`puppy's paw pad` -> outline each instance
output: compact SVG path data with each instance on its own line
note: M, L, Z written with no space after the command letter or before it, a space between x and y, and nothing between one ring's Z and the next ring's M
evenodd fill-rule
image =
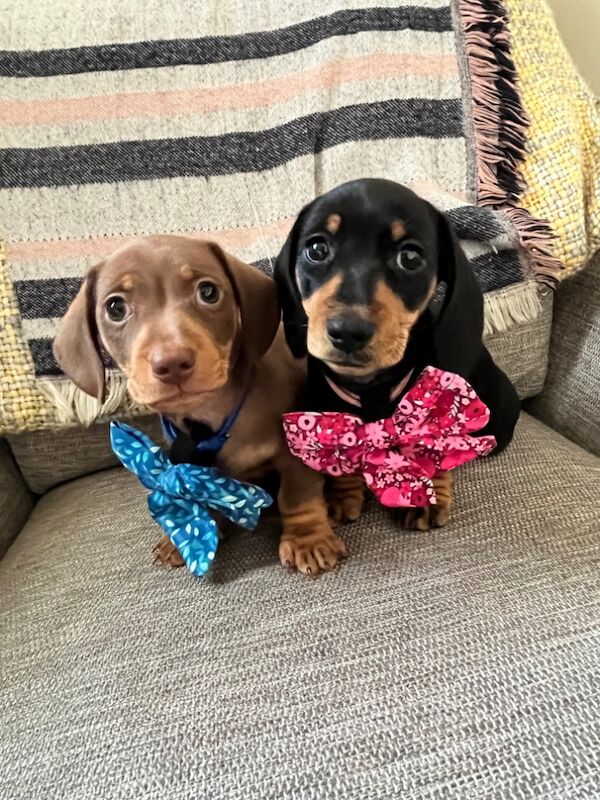
M296 569L303 574L309 577L315 577L322 572L333 570L339 560L345 556L346 550L343 541L336 536L331 531L326 534L310 534L303 536L293 536L287 535L285 539L280 542L279 553L281 564L289 569Z
M164 535L158 542L153 549L154 560L154 564L164 565L172 568L176 568L184 566L184 561L179 552L168 536Z

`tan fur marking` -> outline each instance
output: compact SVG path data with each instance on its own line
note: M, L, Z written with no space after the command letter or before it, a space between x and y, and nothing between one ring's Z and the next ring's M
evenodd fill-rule
M120 279L117 284L113 286L112 292L124 291L131 291L134 287L134 280L132 275L126 272Z
M347 306L336 299L343 278L338 274L316 290L310 297L303 301L303 306L308 318L307 344L309 352L317 358L327 361L335 358L332 345L327 334L327 321L341 313L350 313L373 322L375 326L375 333L370 343L362 353L365 360L365 369L350 367L344 371L348 374L361 374L392 366L402 359L408 341L410 330L429 301L434 288L433 283L422 305L413 311L407 309L401 298L394 293L383 280L376 285L372 302L369 306L363 305Z
M345 522L357 520L361 514L364 502L365 488L362 476L350 475L344 475L330 480L327 487L326 496L329 508L329 518L333 527L337 527Z
M308 351L316 355L329 346L329 342L326 330L327 320L336 314L337 309L343 308L335 299L342 282L342 277L338 274L321 286L302 303L309 321L307 336Z
M298 460L293 458L289 453L279 458L279 470L281 474L281 485L278 497L278 504L282 519L282 532L279 550L280 561L284 566L297 569L306 576L315 577L320 571L332 569L345 552L344 544L334 533L329 522L323 492L324 481L322 476L308 469Z
M400 220L394 220L391 224L391 230L392 238L395 242L401 239L406 235L406 229L404 223Z
M385 282L380 281L376 287L372 304L373 316L377 330L371 346L371 350L375 359L380 366L390 366L398 362L403 356L408 340L411 328L419 317L420 309L408 310L401 299L389 288Z
M340 227L341 223L341 216L335 213L330 215L327 219L325 227L327 231L333 235L337 233Z
M192 267L188 264L184 264L180 269L180 273L183 278L188 280L194 277L195 273Z
M200 392L213 391L222 387L227 381L231 343L221 346L216 342L212 332L196 321L183 317L172 321L175 325L179 343L188 347L200 355L193 375L188 381L187 390L192 392L194 385ZM129 391L134 400L141 404L156 406L161 397L165 397L165 388L153 375L150 360L152 349L165 340L165 328L158 319L155 323L148 323L140 330L131 347L130 359L126 369ZM169 389L168 394L174 393Z
M316 317L321 316L331 309L336 307L335 297L342 283L342 276L336 275L311 294L303 303L307 316L312 317Z

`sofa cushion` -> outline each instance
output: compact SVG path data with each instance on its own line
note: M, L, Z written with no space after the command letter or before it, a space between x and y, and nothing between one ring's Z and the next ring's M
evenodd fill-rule
M68 428L56 431L27 432L8 436L14 457L31 490L40 494L59 484L93 472L117 466L119 462L111 448L108 423L99 423L86 428ZM158 442L161 437L160 425L157 416L137 418L135 425L146 432Z
M285 572L277 563L276 516L269 517L259 533L236 535L223 543L212 571L200 582L184 571L168 571L151 565L151 547L158 535L147 514L143 490L127 472L111 470L58 487L40 500L28 524L0 565L0 647L3 670L0 710L3 750L0 790L1 798L151 799L195 798L261 800L320 797L336 800L377 798L512 797L593 797L597 791L597 756L600 749L600 704L597 689L600 605L598 590L600 461L525 415L513 443L504 454L468 466L459 473L456 510L447 528L426 534L397 531L387 514L371 505L362 521L343 530L350 556L342 568L315 581Z
M550 336L552 325L554 292L547 287L541 287L539 293L541 311L535 319L524 320L504 331L496 331L483 338L495 361L506 373L513 383L521 399L533 397L541 391L546 377Z
M23 479L13 458L8 445L4 440L0 439L0 559L12 541L18 534L29 515L35 503L35 498Z
M531 413L588 450L600 456L600 250L583 272L562 284L557 296L555 322L552 331L550 360L548 368L548 377L542 394L534 399L530 405Z

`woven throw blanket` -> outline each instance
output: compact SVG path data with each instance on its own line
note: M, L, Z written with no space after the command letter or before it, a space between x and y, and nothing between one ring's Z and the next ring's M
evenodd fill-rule
M11 49L0 52L0 212L7 253L0 269L0 352L4 372L0 387L0 432L90 421L114 411L124 400L123 381L113 375L110 394L101 408L61 377L50 348L57 326L89 266L135 235L168 232L212 237L241 258L265 267L278 251L299 209L316 195L347 179L379 175L434 190L440 206L450 208L487 297L487 327L500 327L538 312L533 277L552 282L559 272L550 252L551 230L518 206L523 187L519 171L526 141L526 121L516 89L504 8L494 0L409 0L377 3L330 1L283 4L278 0L260 2L249 15L239 0L181 1L168 7L145 0L108 0L100 17L82 0L55 0L51 10L39 0L35 12L4 0L2 42ZM468 208L471 200L498 211Z
M506 0L510 21L512 49L518 72L523 105L529 119L527 156L521 168L526 185L521 201L534 215L551 219L555 236L554 253L563 265L562 278L573 274L583 267L600 248L600 103L575 69L559 33L546 0ZM573 10L581 10L573 3Z

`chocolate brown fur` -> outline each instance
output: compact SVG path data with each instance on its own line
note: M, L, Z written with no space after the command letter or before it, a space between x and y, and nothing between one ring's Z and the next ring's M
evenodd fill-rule
M283 524L280 552L281 562L311 576L335 566L345 547L332 531L323 497L323 478L290 455L283 434L281 415L296 408L305 379L304 366L290 355L279 322L279 307L274 283L260 272L229 255L214 243L176 236L154 236L137 240L90 270L81 289L65 317L55 343L55 355L64 372L86 392L100 398L104 391L104 369L100 354L102 345L127 376L130 394L137 401L168 417L182 430L186 419L203 422L216 431L231 411L244 401L228 441L217 456L217 466L233 477L251 482L274 470L281 474L279 503ZM157 560L177 567L180 561L162 539L155 551ZM217 286L218 301L208 303L203 301L200 286ZM126 307L126 318L116 321L109 318L113 304Z

